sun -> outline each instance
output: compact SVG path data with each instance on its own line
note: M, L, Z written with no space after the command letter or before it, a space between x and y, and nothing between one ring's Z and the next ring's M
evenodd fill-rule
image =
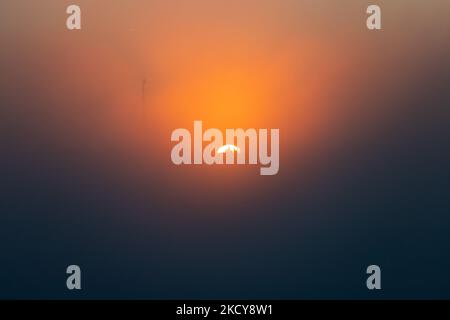
M225 144L227 145L224 145L219 148L218 147L217 153L220 154L227 152L227 151L240 153L240 148L234 145L230 144Z

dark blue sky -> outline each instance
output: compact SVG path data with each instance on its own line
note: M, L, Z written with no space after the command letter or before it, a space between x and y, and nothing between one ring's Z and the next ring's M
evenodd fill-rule
M70 66L57 64L57 68L36 49L36 40L12 42L0 65L7 70L0 79L0 298L291 298L450 298L450 53L448 47L430 47L421 58L405 58L401 65L393 66L387 62L394 51L392 37L378 38L374 46L380 53L369 70L381 69L374 78L362 67L365 61L355 61L362 75L347 83L341 100L335 100L335 105L353 108L356 120L361 113L361 121L352 121L346 134L330 137L330 142L315 155L321 164L306 175L303 153L291 152L286 160L281 152L280 174L269 180L260 180L249 172L248 177L259 182L232 201L227 201L234 192L224 193L212 188L203 207L189 200L198 184L208 190L208 185L197 180L202 171L194 171L183 177L186 191L183 195L178 187L171 188L172 177L164 175L172 169L169 160L160 168L157 160L149 160L154 172L141 172L138 160L114 144L97 145L86 135L67 137L61 128L72 124L86 120L86 128L97 123L95 111L73 119L59 111L61 100L55 99L46 79L59 77L47 69L70 70ZM76 292L66 290L66 266L78 264L82 270L82 291ZM367 291L365 269L372 264L380 265L382 273L382 291ZM379 108L392 110L387 121L380 122L369 136L365 134L368 111ZM98 102L93 98L69 96L73 88L61 88L66 108L86 108ZM158 132L155 139L170 140L166 132ZM108 109L108 100L100 100L96 107ZM138 143L129 148L135 150L146 146ZM416 45L421 50L422 35ZM29 53L32 48L37 50L36 56ZM448 39L448 29L441 37ZM137 89L142 80L136 77Z

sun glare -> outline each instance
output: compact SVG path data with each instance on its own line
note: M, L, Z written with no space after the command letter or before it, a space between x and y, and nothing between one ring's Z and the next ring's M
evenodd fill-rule
M233 152L241 153L240 152L240 148L236 146L231 144L228 144L223 146L219 148L218 148L217 152L218 154L222 154L228 151Z

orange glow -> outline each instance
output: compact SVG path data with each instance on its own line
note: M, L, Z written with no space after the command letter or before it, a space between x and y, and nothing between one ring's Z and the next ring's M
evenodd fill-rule
M39 107L31 111L52 145L58 151L73 154L81 161L95 161L95 167L113 166L115 174L131 181L147 181L158 184L161 194L179 194L182 201L201 203L206 193L211 202L228 192L232 197L256 196L277 188L291 179L290 172L295 172L306 181L326 166L330 158L320 154L324 150L333 150L355 134L368 135L369 129L382 127L382 118L391 111L381 109L382 103L375 103L371 110L366 104L379 93L373 94L371 88L382 88L379 97L387 96L403 74L409 76L417 64L413 62L416 45L406 35L414 35L409 25L402 23L395 26L399 31L394 33L384 32L382 41L374 35L370 37L358 27L361 23L360 7L348 6L348 16L329 2L268 1L175 1L108 3L108 10L104 11L105 1L82 3L86 28L82 32L69 34L59 27L64 5L55 6L54 1L44 0L28 11L53 9L50 19L39 28L16 33L13 46L5 46L2 54L14 63L5 63L6 73L12 64L22 65L27 74L11 77L17 81L4 81L4 86L22 86L35 95L31 97ZM170 134L174 128L190 128L194 120L200 120L209 128L280 128L280 173L266 180L256 173L257 168L245 166L187 166L175 169L170 160ZM27 15L16 14L18 18L28 20ZM250 188L254 190L252 194L241 192ZM385 4L395 10L395 4Z

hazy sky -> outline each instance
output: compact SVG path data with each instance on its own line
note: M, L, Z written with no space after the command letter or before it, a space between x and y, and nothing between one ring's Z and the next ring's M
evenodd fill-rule
M358 284L365 265L379 261L387 269L388 296L449 296L448 280L444 292L438 282L450 261L448 254L448 172L450 33L450 1L376 1L382 8L382 31L370 32L365 27L366 7L375 1L346 0L182 1L76 1L82 7L82 31L65 30L66 6L73 1L3 0L0 4L0 139L3 188L1 233L7 238L0 247L6 260L0 281L8 291L0 290L0 297L39 297L60 296L57 270L77 260L96 276L85 296L187 297L367 297ZM192 128L193 120L202 120L206 128L280 128L280 173L268 179L259 176L259 167L174 167L170 160L170 132L179 127ZM118 291L108 290L109 278L126 273L131 281L119 280ZM30 263L38 264L39 277L29 270ZM411 284L411 278L418 273L424 281ZM146 79L145 104L142 95L142 82Z

